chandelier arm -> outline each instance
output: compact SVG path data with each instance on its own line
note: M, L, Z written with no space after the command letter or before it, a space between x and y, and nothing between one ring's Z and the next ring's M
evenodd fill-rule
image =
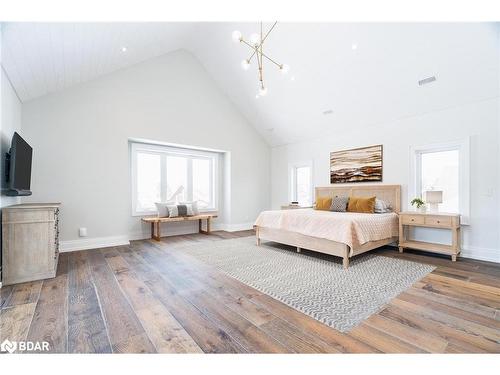
M269 30L264 37L263 39L262 37L262 43L263 43L274 28L276 25L278 21L275 21L275 22Z
M262 57L263 53L263 25L261 21L260 25L260 29L261 35L260 33L261 41L260 46L258 47L260 50L260 76L261 86L262 90L264 88L263 77L263 61Z
M256 53L258 49L258 48L253 46L244 40L242 38L241 41L242 42L252 49L253 51L252 55L246 60L249 62L251 61L253 57Z
M271 62L277 66L281 69L283 66L283 65L278 63L265 54L263 52L262 55L264 57Z
M239 40L249 47L253 49L253 52L252 55L246 60L250 62L256 53L258 49L250 44L242 38ZM275 21L274 23L263 38L261 36L261 44L263 44L266 39L269 35L276 25L278 21ZM277 64L273 61L276 65L280 66L280 64Z

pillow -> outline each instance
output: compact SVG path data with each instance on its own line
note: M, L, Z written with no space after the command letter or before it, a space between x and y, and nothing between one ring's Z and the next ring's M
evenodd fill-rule
M158 217L169 217L168 205L171 205L175 202L155 202L158 214Z
M316 204L315 209L318 210L323 210L327 211L331 209L330 208L332 203L332 198L329 198L320 197L316 198Z
M187 201L185 202L181 202L178 204L185 205L190 204L192 207L193 215L199 215L198 201Z
M367 198L361 197L357 197L351 196L349 198L347 210L348 212L369 213L374 213L374 210L376 197L371 197Z
M390 205L386 201L378 199L375 200L374 213L387 213L392 212L392 209Z
M168 205L169 216L170 218L182 216L192 216L194 215L193 211L192 206L191 204L182 204L178 205Z
M330 211L337 212L346 212L349 199L348 197L339 197L337 196L333 198L330 208Z
M167 205L169 215L167 216L171 218L175 217L178 217L179 215L177 205Z

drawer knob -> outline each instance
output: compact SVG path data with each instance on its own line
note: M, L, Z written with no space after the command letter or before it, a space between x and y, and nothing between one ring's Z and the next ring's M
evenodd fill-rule
M412 217L411 221L413 222L414 220Z
M438 225L440 222L438 219L437 221Z

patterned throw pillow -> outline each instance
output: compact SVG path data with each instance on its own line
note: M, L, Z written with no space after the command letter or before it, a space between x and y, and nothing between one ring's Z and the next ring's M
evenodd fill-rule
M188 205L189 203L192 207L193 213L193 215L199 215L198 201L188 201L186 202L181 202L178 204L184 205Z
M330 207L330 211L337 212L346 212L349 199L348 197L339 197L337 196L333 198L332 203Z
M169 213L168 208L169 205L175 204L175 202L155 202L158 214L158 217L169 217Z
M169 216L170 218L182 216L192 216L194 215L192 205L190 204L183 204L181 205L168 205Z

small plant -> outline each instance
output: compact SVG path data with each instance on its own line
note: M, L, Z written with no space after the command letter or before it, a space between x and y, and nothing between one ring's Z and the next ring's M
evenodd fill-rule
M420 209L423 205L424 207L425 203L421 198L417 197L410 201L412 206L416 206L417 209Z

